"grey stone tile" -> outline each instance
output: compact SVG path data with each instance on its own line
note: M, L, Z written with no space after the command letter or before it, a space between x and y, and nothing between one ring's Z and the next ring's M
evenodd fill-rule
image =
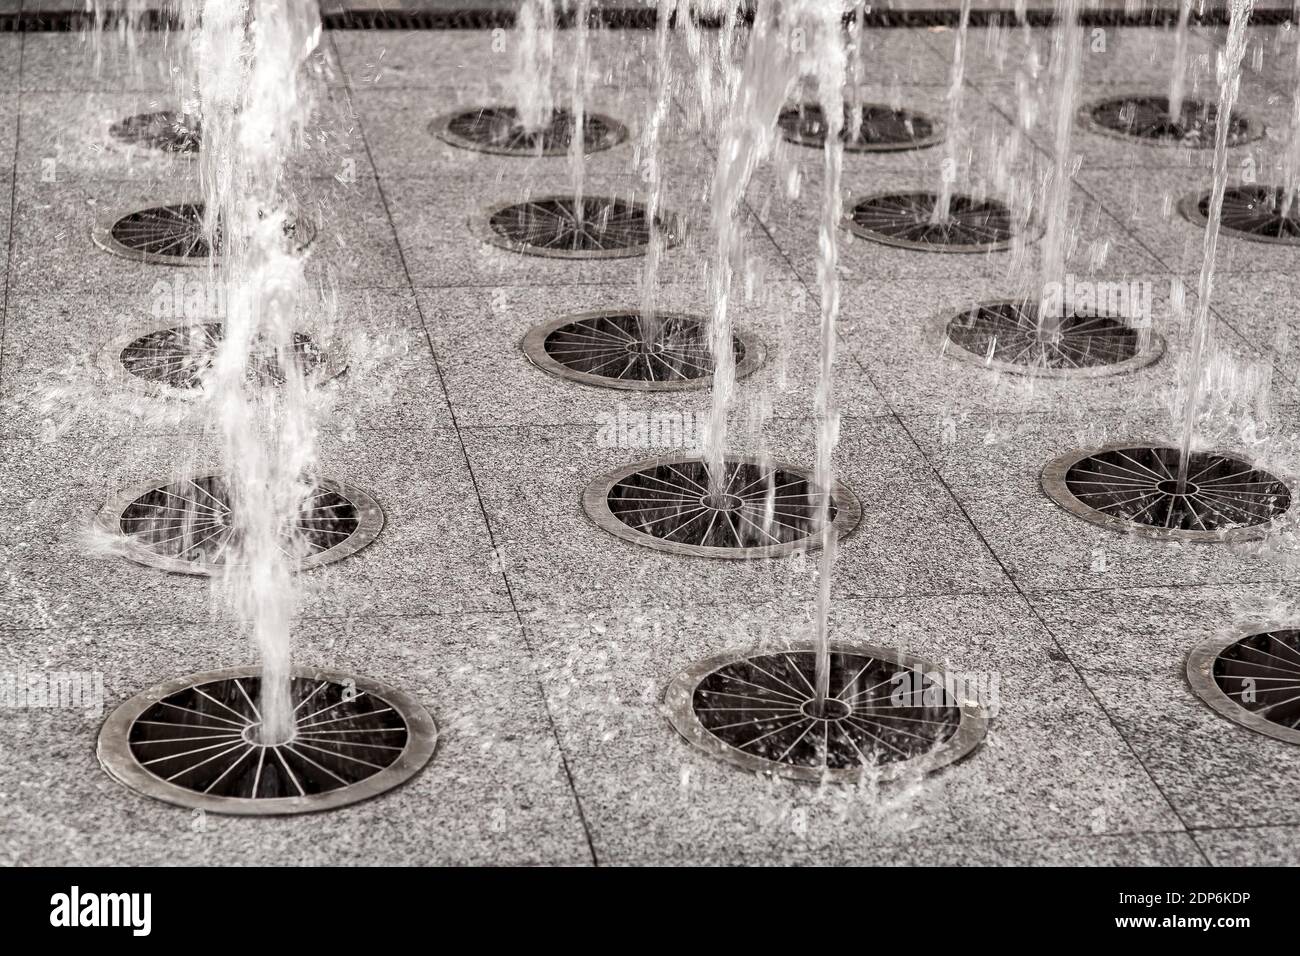
M110 126L135 114L179 109L180 99L157 91L129 92L30 92L23 97L22 136L19 153L19 175L25 182L58 181L112 182L134 180L149 184L198 176L200 161L197 154L174 153L144 145L123 142L111 133ZM291 175L368 178L371 174L359 130L345 96L322 87L308 90L315 102L299 151L289 163Z
M1215 866L1300 866L1300 828L1279 826L1256 826L1240 828L1205 829L1194 832L1194 839Z
M105 300L93 295L21 298L10 303L0 397L6 413L0 425L0 435L19 438L59 435L103 438L175 432L199 433L214 424L196 392L149 393L144 381L129 378L108 353L132 336L192 323L222 320L219 295L202 280L202 270L169 270L147 297ZM323 430L333 432L373 429L451 427L451 418L411 291L370 289L308 299L303 305L299 327L342 373L314 392L316 421Z
M1183 198L1207 194L1213 186L1209 176L1183 170L1152 170L1141 178L1118 177L1103 170L1090 172L1084 169L1075 180L1096 199L1171 271L1199 274L1203 259L1204 229L1186 220L1177 207ZM1265 243L1237 237L1223 230L1219 236L1215 261L1215 274L1224 275L1234 272L1286 272L1294 263L1295 251L1290 245ZM1258 169L1256 184L1267 185L1270 178L1269 170ZM1233 170L1228 186L1243 185L1240 171Z
M1300 749L1253 732L1218 715L1194 695L1185 680L1185 657L1198 642L1230 629L1284 619L1294 612L1290 588L1234 586L1082 592L1034 595L1033 602L1148 769L1189 827L1225 827L1299 823L1292 796L1300 777Z
M676 415L699 426L708 418L711 388L662 392L643 392L608 389L562 380L531 365L521 350L521 340L531 327L573 313L602 309L640 310L640 291L634 286L571 286L422 291L421 300L460 426L586 424L615 421L618 413ZM765 365L737 384L734 407L742 418L766 415L807 419L814 414L814 399L820 368L817 306L800 283L768 283L753 302L736 297L730 313L734 330L751 336L766 349ZM876 391L846 355L837 364L836 390L838 405L845 416L863 417L881 414L885 408ZM707 290L700 284L671 284L658 287L656 301L658 309L692 315L708 323Z
M1238 333L1271 362L1281 376L1292 381L1300 377L1300 360L1293 345L1294 323L1291 304L1300 288L1295 276L1290 273L1240 272L1215 276L1211 300L1213 311L1222 322ZM1199 276L1189 275L1186 279L1189 288L1196 288Z
M19 76L24 38L22 34L0 36L0 91L16 91L19 87Z
M22 89L26 91L79 92L145 91L168 94L179 100L194 88L188 34L184 32L119 35L108 31L89 31L85 33L29 33L24 36Z
M160 436L150 439L96 441L67 439L51 443L14 439L6 441L0 484L5 500L3 516L14 532L4 546L7 585L0 621L4 629L139 622L206 622L215 615L229 616L222 596L207 578L169 574L115 556L102 540L87 533L95 514L111 496L132 485L190 469L215 468L217 439ZM317 568L301 576L300 614L308 618L349 613L382 615L505 609L509 604L458 442L450 433L428 430L402 433L371 431L348 436L323 435L318 438L318 473L356 485L376 497L385 513L385 527L371 545L339 564ZM406 449L413 442L439 466L428 470L415 467Z
M13 254L13 289L19 294L86 293L145 296L160 278L170 280L175 267L142 263L98 249L90 239L94 226L140 208L193 201L202 195L196 181L167 180L147 183L36 182L19 184ZM362 178L346 184L329 177L296 182L294 194L301 215L316 226L316 236L309 249L304 273L312 286L358 288L405 286L406 277L383 203L374 180ZM194 266L195 277L202 275L202 266Z
M965 359L965 354L946 342L945 330L950 319L967 313L978 302L1039 298L1039 285L1026 276L1017 281L931 279L923 284L911 281L847 282L842 288L840 328L850 348L892 407L904 415L934 415L934 422L921 424L928 431L950 419L957 423L981 412L1005 415L1052 412L1074 405L1094 411L1107 410L1128 414L1141 409L1156 409L1178 382L1179 360L1191 350L1186 324L1196 298L1183 281L1183 312L1173 306L1174 275L1152 275L1093 280L1123 284L1127 288L1148 289L1151 297L1150 333L1165 343L1165 355L1150 366L1129 372L1083 379L1055 379L1009 373ZM1243 366L1262 363L1251 342L1236 335L1232 327L1223 326L1217 339L1225 352ZM1286 402L1292 394L1288 385L1279 378L1275 383L1274 402Z
M546 174L565 175L570 167L569 156L503 156L462 148L444 141L431 131L431 126L449 114L508 104L510 100L487 98L475 88L455 87L438 90L399 88L360 89L352 91L352 98L378 171L386 179L434 178L473 173L485 178L499 177L506 181ZM624 126L626 138L608 149L587 153L585 163L589 170L606 174L640 176L646 161L640 150L648 113L654 108L654 98L645 91L609 87L595 89L586 104L587 115L600 114ZM685 129L676 114L671 114L661 127L658 140L661 163L685 164L699 159L700 139Z
M929 280L961 278L973 282L1019 280L1023 275L1037 276L1042 253L1042 234L1036 226L1021 234L1010 249L988 252L950 253L914 250L887 245L839 230L839 276L846 280L891 279ZM748 197L751 205L802 278L811 284L817 281L818 238L823 208L820 172L805 167L799 196L791 199L785 187L767 178L756 182ZM1165 270L1152 256L1120 228L1106 210L1077 190L1072 198L1073 240L1066 248L1065 269L1079 277L1125 277ZM1023 218L1036 207L1035 184L1040 183L1041 160L1029 164L990 170L990 174L960 179L959 192L1000 200ZM857 201L869 195L899 192L936 192L940 186L939 172L899 168L844 182L846 215Z
M352 865L360 862L397 865L590 863L590 854L513 614L409 618L362 617L301 622L296 637L298 662L362 674L408 691L426 706L440 729L438 750L426 768L403 786L365 803L318 815L258 819L196 814L133 794L102 773L93 756L99 721L69 710L6 710L0 731L12 767L0 816L0 844L8 864ZM0 671L85 670L103 672L108 708L160 681L210 668L249 663L254 656L245 639L223 626L152 626L79 632L45 632L11 635L0 652Z
M347 80L353 89L415 88L424 89L454 86L480 90L494 100L507 92L520 41L517 31L503 31L500 35L484 30L444 31L336 31L333 36ZM589 35L590 63L587 80L593 87L647 84L654 38L652 31L622 30L594 30ZM554 73L552 84L557 92L568 91L578 36L575 30L561 30L554 37Z
M492 203L521 202L545 195L573 195L572 177L566 172L537 172L523 180L514 175L479 176L472 171L435 181L429 179L385 181L385 191L401 199L392 203L393 222L415 287L590 284L597 283L631 284L640 280L645 267L643 257L570 260L518 253L476 240L470 223L482 221L484 210ZM666 250L659 265L659 280L666 283L701 283L714 254L709 208L704 201L700 173L713 162L707 155L699 156L688 176L666 171L660 210L677 218L683 234L680 241ZM742 224L748 238L749 272L767 279L793 278L784 258L751 217ZM645 202L645 185L639 177L608 175L591 170L586 177L583 195Z
M1100 419L1082 407L1070 414L955 417L952 428L930 417L909 421L912 431L981 534L1020 587L1029 590L1284 581L1294 580L1300 571L1290 553L1289 524L1264 541L1237 545L1162 543L1097 527L1061 509L1040 490L1040 474L1046 463L1071 450L1126 440L1178 444L1169 417L1133 412L1115 421ZM1292 453L1284 443L1247 450L1224 439L1211 447L1235 448L1252 460L1288 475Z
M602 448L597 428L464 429L462 433L516 602L523 606L679 606L700 602L780 600L792 593L811 594L815 556L753 561L679 557L623 541L596 527L581 509L581 495L588 482L618 466L672 450ZM933 594L1006 590L1009 585L941 485L925 472L891 419L845 420L836 462L837 477L848 485L862 504L863 518L856 531L840 541L833 590L848 595ZM766 449L777 459L812 467L812 428L792 422L774 422L765 430ZM737 453L758 450L757 439L735 433L728 447Z
M911 853L916 842L948 846L956 860L1014 854L1000 845L1009 840L1097 837L1134 831L1179 829L1178 823L1141 767L1067 665L1051 658L1052 645L1020 599L984 596L837 602L832 608L832 632L838 639L877 643L940 661L958 673L996 672L1000 679L999 705L984 745L970 757L930 778L892 785L820 788L749 775L699 754L677 736L663 715L660 697L667 683L686 666L729 649L780 648L789 639L810 639L809 606L795 603L564 614L559 607L541 608L527 620L542 678L601 862L927 862L946 854Z

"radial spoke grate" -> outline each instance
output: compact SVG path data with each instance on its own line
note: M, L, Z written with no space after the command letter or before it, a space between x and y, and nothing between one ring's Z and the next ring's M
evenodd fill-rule
M986 717L976 702L956 699L956 684L940 677L939 668L881 648L834 645L829 656L829 695L819 703L814 692L816 654L808 647L768 653L722 655L693 666L674 680L665 697L671 721L682 737L711 755L744 769L811 781L861 779L865 773L887 780L931 772L964 757L978 745L986 732Z
M224 324L217 322L165 328L127 338L108 345L106 358L112 371L122 370L131 378L147 385L183 391L192 391L204 388L224 334ZM283 384L285 377L276 349L265 343L260 343L249 351L249 381L260 386L277 386ZM295 360L304 377L318 377L335 374L324 354L311 337L303 333L294 333L292 347Z
M198 153L201 143L201 125L198 117L174 111L158 111L133 115L110 126L110 134L121 142L158 149L166 152L189 154Z
M331 672L296 671L290 682L293 730L287 741L265 742L259 708L261 677L258 668L244 666L174 680L130 699L112 714L100 734L98 753L102 766L120 783L156 799L219 813L262 815L319 811L356 802L389 790L413 776L430 758L436 745L436 729L427 712L409 695L370 680Z
M889 245L921 251L948 252L969 252L992 251L1007 248L1015 238L1016 232L1010 209L997 200L955 195L951 197L948 217L933 222L933 215L939 200L938 194L927 192L911 192L869 196L852 204L845 226L856 235Z
M573 114L566 110L553 110L549 121L539 129L529 130L521 123L517 110L511 107L489 107L454 113L434 121L430 127L431 131L446 142L461 148L502 155L529 156L565 156L572 146L576 125ZM582 133L583 152L588 153L606 150L626 140L628 135L626 128L611 117L596 113L584 114Z
M943 137L938 122L927 116L907 110L876 104L865 104L860 107L860 121L856 134L852 127L853 107L846 103L844 125L840 137L845 149L852 152L894 151L925 148L937 144ZM785 139L796 144L812 147L824 147L827 136L826 117L818 104L804 104L797 108L782 110L778 122Z
M650 391L707 387L714 370L706 323L696 317L659 311L645 315L634 311L606 310L567 316L534 328L524 339L523 348L530 361L547 372L566 379L609 388ZM750 375L763 361L764 349L746 334L734 334L733 351L737 379Z
M198 265L221 257L222 225L217 225L210 242L204 228L205 208L204 203L181 203L146 208L108 217L97 225L92 238L101 248L120 256L149 264ZM286 222L285 239L297 249L303 249L314 239L315 228L306 220Z
M1188 678L1195 692L1212 708L1240 724L1265 735L1292 743L1300 743L1300 631L1292 627L1272 630L1237 632L1211 638L1197 645L1189 656L1187 664Z
M102 530L125 539L125 555L136 562L170 571L195 574L213 574L238 557L241 544L233 517L228 480L222 475L197 475L151 484L125 492L101 511L97 523ZM279 548L302 569L341 560L371 543L382 529L383 515L376 501L359 489L326 479L318 479L305 497L295 521L281 533Z
M584 506L589 516L601 527L618 537L658 550L684 555L742 559L777 556L820 547L824 529L819 516L823 495L804 468L755 458L728 457L716 486L710 482L707 467L700 458L681 457L657 459L628 466L591 483L584 494ZM838 483L825 503L833 530L840 538L856 527L861 515L859 503L844 485Z
M651 219L645 207L634 201L598 196L585 197L580 201L572 196L548 196L517 203L502 204L488 210L483 221L475 226L482 240L512 251L537 256L563 258L617 258L643 255L648 249L652 234ZM657 217L655 223L660 240L671 246L678 240L677 227L670 217Z
M1040 305L1034 301L1021 300L982 303L944 320L944 337L948 355L970 362L1008 372L1046 377L1086 377L1130 371L1151 364L1164 353L1164 339L1149 331L1133 328L1125 318L1104 314L1071 314L1040 319Z
M1061 506L1092 523L1149 536L1198 541L1243 540L1262 536L1290 507L1292 496L1287 482L1236 457L1214 452L1194 452L1190 454L1185 481L1179 482L1179 449L1159 446L1118 445L1092 452L1067 454L1049 464L1043 475L1044 490Z
M1214 149L1218 122L1218 109L1214 104L1191 99L1183 99L1177 118L1171 114L1168 96L1148 96L1125 96L1109 98L1086 107L1080 112L1084 121L1092 130L1164 146L1175 146L1193 149ZM1235 112L1230 117L1227 144L1231 149L1262 137L1264 131L1247 118Z
M1285 188L1266 186L1245 186L1225 189L1221 215L1221 229L1235 236L1256 241L1284 244L1300 244L1300 209L1295 195L1288 198ZM1211 201L1211 193L1189 196L1180 202L1180 209L1188 220L1203 227L1207 225Z

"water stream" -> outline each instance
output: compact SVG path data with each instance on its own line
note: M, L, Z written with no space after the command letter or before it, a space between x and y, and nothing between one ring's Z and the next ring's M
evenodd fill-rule
M1229 29L1224 49L1219 54L1217 66L1219 85L1218 117L1212 171L1212 188L1202 249L1202 261L1198 281L1196 309L1193 317L1191 350L1186 389L1176 488L1178 494L1186 494L1191 451L1204 382L1207 351L1212 329L1211 299L1213 290L1214 263L1221 222L1223 201L1228 177L1228 150L1229 121L1238 95L1242 61L1246 46L1246 29L1255 0L1230 0L1231 10Z

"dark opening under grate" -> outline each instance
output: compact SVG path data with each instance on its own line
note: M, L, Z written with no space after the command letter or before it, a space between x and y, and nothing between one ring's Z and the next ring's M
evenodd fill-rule
M154 148L173 153L198 153L201 143L201 125L198 117L174 111L158 111L133 115L110 126L110 134L121 142Z
M1125 318L1103 314L1069 314L1050 317L1041 323L1039 303L1023 300L982 303L949 319L945 327L946 340L953 348L948 354L993 367L1021 373L1052 376L1084 375L1137 368L1156 360L1163 351L1163 342L1152 333L1133 328Z
M707 467L699 458L660 459L629 466L590 485L583 499L588 512L600 526L619 536L656 549L687 555L739 558L772 556L820 546L823 528L818 511L823 495L806 472L793 466L753 459L727 457L718 490L711 490ZM860 517L860 505L841 484L831 492L827 512L835 533L841 537L855 527Z
M674 681L665 697L673 724L685 738L715 756L746 769L808 780L856 778L867 770L888 779L931 771L961 758L977 746L985 731L985 719L976 702L959 699L962 689L933 666L875 648L847 648L836 645L831 649L829 694L819 705L814 691L816 655L811 648L747 655L725 655L692 667Z
M566 155L571 148L576 126L573 114L566 110L554 109L548 123L538 130L528 131L519 120L518 111L512 107L489 107L460 112L435 120L430 129L443 140L458 147L502 155L547 156ZM590 153L608 149L627 139L627 129L612 118L596 113L588 113L584 115L582 140L584 152Z
M846 226L856 235L882 243L922 251L949 252L967 252L990 251L1006 248L1015 237L1012 213L1003 203L992 199L977 200L963 195L951 196L948 217L936 222L931 219L939 200L938 194L927 192L909 192L873 196L857 201L852 207Z
M1244 186L1225 189L1221 218L1221 227L1224 232L1246 239L1283 244L1300 244L1300 209L1294 194L1288 203L1287 191L1283 187L1261 186ZM1207 224L1212 196L1209 192L1186 198L1179 205L1187 219L1203 227Z
M567 258L617 258L644 254L651 239L651 221L644 206L636 202L597 196L586 197L579 203L574 197L550 196L497 207L488 213L485 240L513 251L534 255ZM674 224L660 217L655 223L661 239L670 245L676 240Z
M1260 536L1267 525L1286 512L1291 505L1291 492L1283 480L1236 457L1210 452L1194 452L1190 454L1185 485L1178 482L1179 449L1169 447L1124 445L1082 455L1074 454L1055 460L1044 473L1044 489L1062 506L1094 523L1158 536L1181 537L1191 540L1216 540Z
M1150 96L1126 96L1107 99L1085 108L1082 114L1093 129L1151 142L1157 145L1170 145L1196 149L1214 148L1219 109L1214 104L1184 98L1177 117L1171 116L1168 96ZM1235 113L1230 118L1227 145L1231 147L1242 145L1262 135L1262 131L1244 117Z
M154 484L127 493L100 513L104 528L127 538L126 556L145 564L183 573L211 573L238 557L239 543L232 516L231 497L226 479L219 475L197 475ZM382 511L364 491L320 478L305 498L295 522L281 534L281 549L296 559L300 568L341 560L373 541L383 524Z
M206 323L157 330L135 338L117 351L117 359L126 372L143 381L176 389L189 390L202 387L211 371L213 362L224 335L224 324ZM249 379L259 385L278 385L284 383L284 372L274 348L263 346L251 349L249 359ZM325 356L308 335L296 332L293 337L293 351L303 375L309 375L325 369Z
M702 320L684 314L656 312L646 316L634 311L608 310L569 316L533 329L525 339L523 347L530 360L541 368L563 378L599 386L635 390L669 390L707 386L715 368L709 348L707 327ZM737 379L749 375L763 360L763 349L747 337L733 334L733 351Z
M860 126L855 136L851 126L853 106L845 104L845 124L840 136L846 150L856 152L889 151L924 148L934 145L942 140L939 124L931 118L908 110L876 104L865 104L860 107ZM813 147L824 147L827 135L827 125L821 107L816 104L805 104L797 108L782 110L778 122L785 139L796 144Z
M260 696L262 679L259 667L239 667L199 674L165 683L130 699L110 715L99 737L98 755L102 765L119 782L146 795L177 804L222 813L260 815L308 812L354 803L395 787L417 773L432 755L438 731L424 708L406 693L366 679L338 673L295 669L290 685L294 727L290 739L280 742L263 741Z

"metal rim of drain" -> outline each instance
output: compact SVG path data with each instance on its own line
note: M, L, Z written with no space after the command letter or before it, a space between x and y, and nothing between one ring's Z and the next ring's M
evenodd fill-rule
M1030 300L988 300L960 311L946 310L932 320L943 354L967 364L1024 376L1053 379L1093 378L1133 372L1150 366L1162 358L1167 348L1163 337L1153 331L1133 328L1124 318L1109 315L1064 317L1063 324L1067 326L1059 342L1043 343L1037 333L1037 303ZM1012 359L1002 357L1011 351ZM1095 358L1105 360L1088 363Z
M527 134L518 122L516 109L512 107L484 107L479 109L458 111L441 116L429 124L429 132L451 145L464 149L497 155L528 157L555 157L568 155L572 136L573 116L568 110L554 109L550 123L540 132ZM583 127L584 154L607 150L628 140L628 129L612 117L599 113L585 113Z
M706 321L690 315L664 311L654 312L660 324L653 338L655 347L647 348L639 327L640 313L635 309L610 309L571 314L532 327L520 344L527 358L535 366L553 376L591 386L636 391L673 391L708 388L714 366L708 350ZM738 381L750 375L765 362L766 348L749 334L737 331L733 333L733 351L736 357L735 377ZM616 374L598 374L599 369L617 365L621 357L626 361ZM659 374L673 377L655 378L655 360L663 367Z
M211 251L202 227L204 204L200 202L181 202L112 212L101 217L92 229L92 239L98 247L117 256L148 264L193 267L211 263L220 264L221 255ZM300 251L308 247L315 238L316 228L308 219L304 218L286 228L286 235L292 235L296 249Z
M1193 647L1186 660L1186 676L1195 694L1207 705L1222 716L1257 733L1292 744L1300 744L1300 698L1295 693L1300 684L1300 630L1288 627L1268 628L1251 627L1238 629L1206 639ZM1263 714L1282 704L1292 704L1290 723L1282 723ZM1289 696L1274 702L1268 681L1287 682L1282 691ZM1253 708L1244 705L1247 689L1251 692ZM1270 663L1252 660L1253 656L1267 658Z
M1222 231L1235 237L1257 242L1286 245L1300 245L1300 196L1284 218L1272 211L1284 197L1284 188L1268 186L1242 186L1225 189L1221 222ZM1178 202L1179 211L1186 220L1202 228L1208 225L1208 209L1211 197L1209 191L1186 196Z
M849 116L853 106L845 103L845 135L841 137L846 152L889 152L925 149L942 142L945 134L941 123L932 117L909 110L876 103L861 104L862 118L860 139L850 141L846 137ZM826 128L821 108L819 104L803 104L782 111L777 121L787 142L811 148L821 148L825 146Z
M622 540L679 556L743 560L776 557L821 548L822 529L811 526L816 514L818 491L808 470L778 460L728 454L724 460L728 473L722 504L708 503L707 470L698 454L651 458L626 465L592 481L583 492L583 510L597 526ZM862 508L856 497L842 482L836 481L830 495L831 525L839 540L851 533L861 520ZM770 491L773 496L772 524L762 523ZM802 489L786 493L779 507L775 502L775 492L788 488ZM694 523L707 514L710 521L702 526ZM755 531L773 540L765 545ZM745 485L736 485L737 476L744 476Z
M100 370L116 383L152 396L192 397L202 393L203 377L210 368L221 338L222 322L213 321L138 330L121 335L103 347L96 358ZM295 345L303 370L310 379L324 382L344 374L348 368L335 362L305 333L295 333ZM250 371L260 385L279 385L283 380L274 356L257 355L256 368Z
M112 124L109 129L111 135L120 142L130 145L149 147L173 154L188 156L199 152L201 147L201 128L196 117L187 118L185 114L172 110L165 110L135 114Z
M1179 124L1171 124L1168 120L1169 99L1167 95L1130 94L1105 98L1083 106L1078 111L1079 121L1090 131L1132 143L1137 142L1156 147L1195 149L1214 149L1217 121L1217 105L1190 98L1184 98ZM1231 114L1228 147L1233 148L1261 139L1266 133L1264 126L1235 109Z
M223 475L198 472L139 484L120 492L101 509L94 520L96 529L124 542L123 556L135 563L173 573L209 576L219 574L226 565L220 560L230 540L229 507ZM373 497L353 485L330 479L314 477L299 528L309 551L297 558L297 570L306 570L345 559L371 544L381 532L385 521L382 509Z
M952 700L929 676L944 669L906 654L871 645L831 642L831 694L837 703L815 714L812 680L815 652L811 644L764 652L731 652L694 664L674 678L664 696L670 724L687 742L710 756L751 773L762 773L803 781L857 783L869 772L882 782L921 776L941 769L969 755L986 736L988 716L976 703ZM915 676L905 693L920 695L916 704L896 705L891 696L902 687L896 675L909 672ZM844 697L864 675L875 685ZM884 707L873 706L878 700L863 695L883 686ZM821 724L822 746L807 742L807 735ZM918 731L925 724L937 724L941 731L928 737ZM926 691L942 691L941 706L927 700ZM737 737L752 734L747 742L738 744ZM701 718L701 712L724 716ZM788 743L783 752L769 755Z
M245 666L210 671L167 681L129 699L112 712L100 730L96 754L103 769L120 784L137 793L175 805L226 815L285 815L329 810L366 800L405 783L426 765L437 747L438 731L428 711L411 695L377 681L335 671L293 668L298 712L311 699L325 705L295 720L295 738L281 745L264 745L255 736L260 717L254 703L261 667ZM365 741L342 743L332 739L345 736Z
M635 200L601 196L584 196L584 204L604 211L604 216L593 217L600 228L590 231L584 227L594 219L585 215L581 224L574 210L574 196L545 195L526 200L494 203L470 219L470 231L480 241L516 253L547 258L578 259L632 258L646 254L650 241L650 228L644 205ZM675 215L661 211L656 216L661 240L667 248L676 245L681 239L681 226Z
M997 199L977 200L963 194L952 194L950 209L952 223L930 224L929 217L938 199L937 194L929 191L906 191L875 194L849 199L842 225L856 236L887 245L911 250L941 253L975 253L1001 251L1011 248L1019 236L1029 237L1025 231L1016 229L1012 210Z
M1047 496L1066 511L1096 526L1158 540L1215 543L1236 543L1264 538L1295 501L1294 484L1235 455L1221 452L1193 452L1187 475L1192 491L1177 491L1176 472L1179 450L1168 446L1124 441L1094 449L1069 451L1046 464L1040 483ZM1137 519L1150 515L1153 523ZM1183 527L1194 522L1202 527Z

